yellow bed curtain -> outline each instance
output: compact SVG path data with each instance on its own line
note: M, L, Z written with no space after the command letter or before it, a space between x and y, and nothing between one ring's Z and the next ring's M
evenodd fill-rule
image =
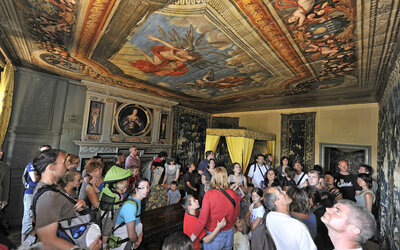
M206 135L205 152L210 151L210 150L214 152L215 153L220 137L221 136L211 135Z
M251 155L254 143L254 139L242 137L226 137L226 141L227 143L228 149L232 163L238 162L242 167L242 173L244 173L250 160Z
M271 154L274 160L275 160L275 146L276 142L274 141L267 141L267 154ZM276 163L275 165L277 165Z
M0 147L2 146L7 130L11 113L12 104L12 100L14 85L14 68L10 62L7 62L3 72L1 73L0 96Z

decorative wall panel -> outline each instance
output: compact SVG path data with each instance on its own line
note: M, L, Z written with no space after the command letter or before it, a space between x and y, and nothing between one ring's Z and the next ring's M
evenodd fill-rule
M178 107L174 107L173 111L174 113L174 131L173 146L174 144L173 153L175 154L182 166L186 166L192 162L199 163L204 157L204 153L206 133L206 129L208 126L210 119L210 114L202 112L184 108Z
M313 167L315 160L315 120L316 112L311 112L309 113L283 114L281 116L281 154L289 157L290 162L294 162L300 160L304 165L305 169L309 169Z
M381 193L380 200L380 237L379 242L383 242L382 249L400 249L400 195L399 187L400 185L400 169L399 165L400 161L400 89L400 57L399 57L392 72L388 81L388 85L383 98L380 103L378 133L378 183L380 183L380 189Z

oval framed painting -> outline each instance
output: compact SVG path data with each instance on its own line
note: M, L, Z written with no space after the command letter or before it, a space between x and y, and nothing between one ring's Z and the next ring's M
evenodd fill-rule
M145 135L151 130L152 122L152 116L150 110L142 106L135 104L125 104L127 105L122 105L117 109L116 116L116 128L119 133L124 135L131 136L140 136Z

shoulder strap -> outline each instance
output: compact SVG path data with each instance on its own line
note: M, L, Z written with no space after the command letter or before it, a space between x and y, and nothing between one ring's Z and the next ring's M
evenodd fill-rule
M304 171L303 174L300 178L296 184L298 186L305 175Z
M136 200L132 198L128 197L126 201L124 202L129 202L135 204L136 208L137 208L136 217L140 218L141 213L139 211L139 206Z
M119 214L122 207L123 206L119 207L115 214L115 215L112 222L113 228L113 232L119 228L125 225L125 224L123 221L121 224L116 227L115 228L117 220ZM141 213L139 213L139 207L137 201L132 198L128 197L125 201L124 204L128 202L131 203L133 203L136 207L137 211L136 213L136 217L140 218ZM121 242L118 243L120 243L127 242L125 241ZM129 241L129 238L128 239Z
M39 197L44 193L48 191L51 191L59 193L68 199L71 203L76 204L75 200L65 194L59 190L55 184L51 185L45 185L38 189L34 196L32 201L31 210L32 210L34 219L36 219L36 204Z
M25 167L22 177L22 182L25 188L28 188L29 186L27 179L28 170L29 164Z
M229 200L232 204L235 209L236 205L236 204L233 198L223 189L219 189Z

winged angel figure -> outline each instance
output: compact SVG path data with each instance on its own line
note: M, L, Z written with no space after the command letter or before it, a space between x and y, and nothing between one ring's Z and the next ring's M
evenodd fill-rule
M218 44L218 42L205 42L205 32L196 38L192 24L190 26L183 37L180 36L175 29L168 32L169 38L166 35L163 29L159 26L157 26L162 36L162 39L150 34L146 35L147 38L164 44L152 47L153 58L142 51L141 52L147 60L138 60L134 62L129 62L130 65L142 71L142 72L156 75L177 76L184 75L188 70L188 64L189 64L198 68L203 69L209 66L218 66L214 63L207 60L198 52L196 50L208 53L214 53L224 57L227 55L208 49L213 48L213 44Z

